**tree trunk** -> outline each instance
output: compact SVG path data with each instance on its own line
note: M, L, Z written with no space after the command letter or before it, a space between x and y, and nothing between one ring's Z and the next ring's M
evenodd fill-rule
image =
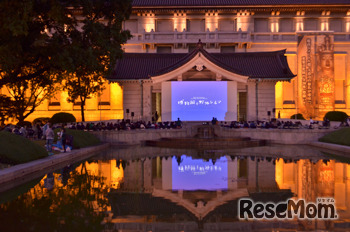
M85 101L81 101L81 110L82 122L85 122L84 109Z

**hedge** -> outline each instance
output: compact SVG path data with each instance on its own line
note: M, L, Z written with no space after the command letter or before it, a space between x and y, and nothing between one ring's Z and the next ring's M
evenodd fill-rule
M51 118L50 121L52 124L61 123L65 123L76 122L76 119L73 114L62 112L54 114Z
M348 116L345 112L339 111L330 111L326 113L325 118L326 118L331 121L337 121L341 122L345 121L348 117Z
M305 120L305 119L302 114L298 113L299 114L295 114L290 117L290 119L294 119Z

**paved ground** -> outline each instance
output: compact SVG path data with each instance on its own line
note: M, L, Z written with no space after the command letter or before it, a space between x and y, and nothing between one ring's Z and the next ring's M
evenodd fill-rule
M347 146L334 144L319 142L311 142L310 145L320 148L322 148L338 152L343 153L341 154L347 157L350 157L350 146Z
M95 153L109 147L109 144L106 143L98 146L90 147L71 151L71 152L52 155L45 158L22 164L17 165L7 168L0 170L0 192L4 191L22 184L31 179L39 177L51 171L54 171L63 166L86 159Z

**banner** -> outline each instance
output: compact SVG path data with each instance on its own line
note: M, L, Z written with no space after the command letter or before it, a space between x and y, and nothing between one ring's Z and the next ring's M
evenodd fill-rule
M323 34L314 34L312 35L304 35L298 46L298 103L297 101L298 112L302 114L307 119L313 118L322 119L326 112L334 110L334 104L335 100L334 95L334 88L335 84L334 79L334 53L333 46L334 40L333 35Z

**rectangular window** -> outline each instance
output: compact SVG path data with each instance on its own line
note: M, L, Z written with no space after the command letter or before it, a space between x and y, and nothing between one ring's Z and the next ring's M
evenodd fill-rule
M281 19L280 22L280 28L279 26L280 32L293 32L294 30L293 23L294 25L294 20L292 19Z
M226 19L222 20L219 20L219 31L236 31L236 20L232 19Z
M170 32L174 31L174 29L173 20L157 20L156 23L156 31L159 32Z
M61 92L59 91L57 91L54 96L50 99L49 104L49 106L60 106Z
M317 25L319 24L318 19L305 19L304 22L304 30L307 31L314 31L318 30L319 26Z
M187 20L187 31L192 32L204 32L205 30L205 20L203 19L190 19L192 20Z
M259 19L259 18L254 20L254 31L257 32L269 32L268 27L268 19Z
M104 84L105 89L103 90L99 100L99 104L102 105L106 105L108 104L109 106L110 100L110 85L107 83Z
M133 34L135 33L138 33L138 24L137 20L126 20L124 23L124 29L131 31L129 32Z
M220 52L223 53L234 53L235 51L235 46L221 46L220 48Z
M170 46L157 46L157 53L172 53L172 47Z
M336 32L342 32L343 30L343 20L341 19L330 19L330 30Z

